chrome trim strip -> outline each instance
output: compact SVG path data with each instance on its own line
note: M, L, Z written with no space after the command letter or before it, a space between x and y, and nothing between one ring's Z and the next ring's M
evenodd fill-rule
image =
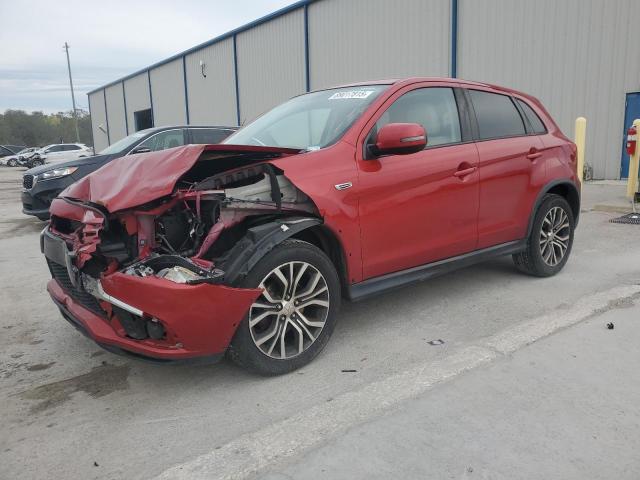
M83 274L82 277L82 283L84 290L97 298L112 304L128 312L141 317L143 316L143 311L124 302L108 294L104 291L100 281Z

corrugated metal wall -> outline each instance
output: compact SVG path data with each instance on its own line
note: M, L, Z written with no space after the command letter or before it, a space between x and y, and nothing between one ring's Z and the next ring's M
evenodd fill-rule
M350 82L372 79L397 78L412 76L447 76L449 68L450 0L406 0L402 1L376 0L325 0L309 5L309 36L311 89L323 88Z
M119 83L106 88L105 92L106 98L107 111L109 118L109 139L111 143L119 140L127 135L125 119L124 97L123 92L122 83Z
M190 124L199 125L237 125L235 81L233 49L233 40L230 38L186 56L187 81L189 105L189 116ZM204 77L200 65L200 61L204 62Z
M107 132L107 124L105 106L104 90L101 90L89 95L89 105L91 116L94 147L96 153L107 147L109 144Z
M237 50L240 116L240 124L246 123L265 111L287 99L306 90L304 35L304 19L303 10L299 9L237 35Z
M312 90L354 81L413 76L448 76L451 56L451 0L318 0L308 5L308 80L305 50L305 25L304 6L235 34L237 65L234 59L234 38L230 36L186 55L186 66L189 118L191 124L236 124L238 107L241 122L246 122L284 100L306 90L307 80ZM573 137L573 122L580 114L588 118L587 162L593 166L595 178L618 178L622 143L625 93L640 90L640 57L635 46L640 16L640 10L632 0L459 0L457 65L459 77L499 84L522 90L540 98L569 137ZM183 60L179 58L151 69L154 125L186 123ZM150 108L148 75L144 72L125 81L129 133L135 130L134 111ZM108 92L110 134L112 143L122 134L124 109L117 106L117 87L111 85ZM101 91L90 96L96 145L105 142L106 135L97 131L97 124L106 124L103 110L96 98ZM206 63L205 78L201 73L200 60ZM236 79L240 95L236 100Z
M150 72L154 126L160 126L182 124L186 124L186 111L184 89L184 81L183 64L181 59L179 59L153 69Z
M584 116L588 119L586 161L593 166L595 178L615 179L619 176L625 102L625 93L640 90L640 55L636 48L640 22L640 10L634 0L535 0L460 0L459 13L459 38L458 69L460 77L499 84L522 90L539 98L558 122L566 135L573 138L575 117Z
M148 78L147 74L144 73L123 81L125 85L126 105L128 119L129 131L131 133L136 132L134 116L134 112L151 108L149 91Z

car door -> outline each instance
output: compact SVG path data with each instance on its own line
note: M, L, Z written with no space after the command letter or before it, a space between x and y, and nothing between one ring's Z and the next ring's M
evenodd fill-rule
M63 146L63 153L61 156L61 160L67 161L72 160L78 159L81 152L81 147L77 145L73 144L67 144Z
M528 134L523 115L510 95L478 89L469 89L467 92L477 126L477 145L479 156L480 194L480 204L478 220L478 248L485 248L525 238L532 207L538 194L545 181L544 145L538 136Z
M357 163L359 171L359 211L364 279L370 278L470 252L476 248L478 203L478 155L469 130L465 99L448 84L421 84L402 89L391 97L368 124L361 138L357 154ZM427 147L420 152L403 155L372 156L367 145L375 142L376 132L386 123L418 123L424 127L427 135Z
M64 154L63 145L53 145L46 149L43 153L46 158L46 163L56 163L64 160Z

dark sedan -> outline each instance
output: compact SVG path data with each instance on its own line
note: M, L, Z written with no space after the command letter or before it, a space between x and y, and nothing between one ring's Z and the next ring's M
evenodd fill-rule
M62 163L47 164L27 170L23 175L23 190L22 195L23 213L45 220L49 219L49 207L53 199L64 189L81 178L96 170L114 159L127 155L167 149L188 144L217 144L235 131L238 127L214 126L169 126L142 130L128 136L114 143L94 156L79 159Z

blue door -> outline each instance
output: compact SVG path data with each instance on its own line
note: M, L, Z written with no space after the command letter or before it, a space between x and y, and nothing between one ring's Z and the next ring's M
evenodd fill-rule
M640 119L640 92L626 94L625 114L623 138L621 162L620 178L628 178L629 164L630 158L626 151L626 145L627 131L635 119Z

